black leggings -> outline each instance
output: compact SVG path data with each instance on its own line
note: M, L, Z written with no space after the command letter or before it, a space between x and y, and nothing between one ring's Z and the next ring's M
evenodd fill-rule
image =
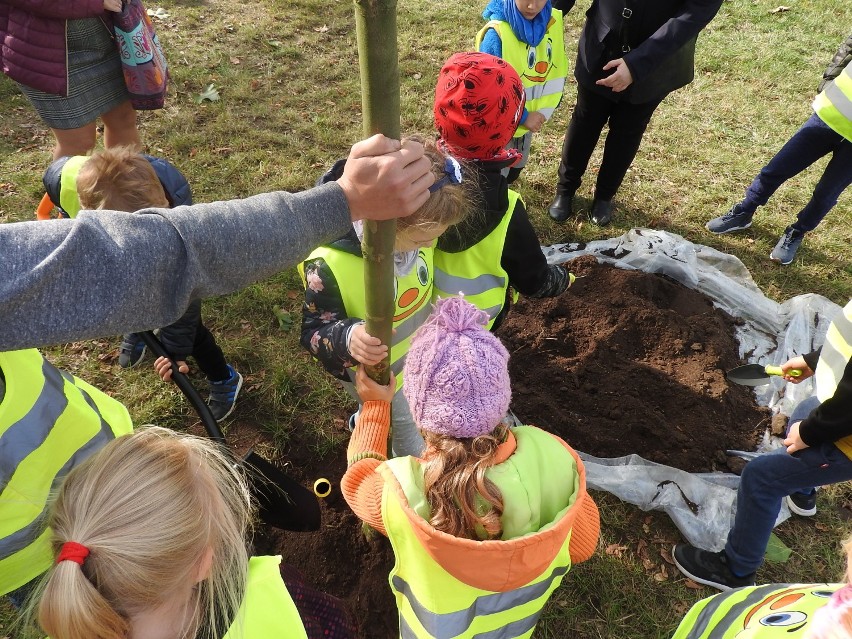
M572 194L579 187L604 125L609 123L609 131L606 137L603 156L595 190L595 199L609 200L614 197L638 150L642 137L655 110L665 96L650 102L633 105L623 100L617 101L589 90L578 84L577 102L566 133L559 170L558 194Z

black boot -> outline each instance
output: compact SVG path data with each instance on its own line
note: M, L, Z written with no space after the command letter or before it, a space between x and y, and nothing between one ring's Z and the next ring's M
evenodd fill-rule
M590 221L597 225L602 226L609 224L612 219L612 214L614 207L613 200L604 200L594 199L589 215Z
M569 193L558 193L553 201L550 205L548 211L551 218L558 223L564 222L573 215L573 202L574 192Z

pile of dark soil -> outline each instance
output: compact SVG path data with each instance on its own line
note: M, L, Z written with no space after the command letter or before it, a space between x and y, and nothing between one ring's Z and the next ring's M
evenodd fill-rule
M637 453L649 459L692 471L724 466L726 448L753 449L760 424L768 415L757 407L749 389L727 384L724 371L739 365L732 318L714 308L707 298L666 278L599 265L592 257L573 261L570 269L581 277L567 294L551 300L524 300L514 307L498 333L512 354L513 411L524 421L558 433L577 449L603 458ZM319 457L298 423L294 425L278 463L287 462L286 471L308 487L320 476L330 479L335 489L322 503L323 529L312 533L279 532L261 527L255 539L258 553L280 554L317 588L342 600L360 626L360 637L387 639L398 636L396 607L386 578L395 560L388 540L376 532L366 538L361 522L349 511L338 488L345 466L344 449ZM239 452L266 438L256 424L238 421L229 428L228 439ZM348 416L341 407L340 423Z
M724 373L740 364L732 317L714 307L707 297L664 276L619 269L598 263L591 255L571 261L570 268L579 278L566 294L552 299L521 299L497 332L511 354L510 367L513 389L512 408L521 421L555 432L576 449L600 457L614 457L637 453L647 459L689 471L728 470L725 449L753 450L769 418L768 411L757 407L751 389L727 383Z

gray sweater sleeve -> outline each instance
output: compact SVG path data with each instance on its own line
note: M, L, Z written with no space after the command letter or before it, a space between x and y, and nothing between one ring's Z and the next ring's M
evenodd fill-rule
M334 182L296 194L275 192L238 200L130 213L107 211L84 211L75 219L0 224L0 350L34 347L166 326L179 319L193 299L229 293L295 264L317 246L341 236L351 227L350 213L344 193Z

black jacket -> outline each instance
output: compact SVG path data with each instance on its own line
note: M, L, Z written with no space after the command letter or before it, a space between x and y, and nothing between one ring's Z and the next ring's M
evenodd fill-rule
M852 435L852 359L847 364L833 396L822 403L809 414L800 424L799 433L801 439L809 446L815 446L827 442L834 442L844 437ZM811 370L816 370L821 349L803 356Z
M690 83L694 76L694 52L697 35L715 16L722 4L722 0L594 0L586 14L586 21L579 42L575 73L576 80L590 91L638 104L662 99L667 94ZM607 62L623 57L633 77L633 84L620 94L594 83L609 74L601 69ZM553 6L565 12L575 5L575 0L553 0ZM628 19L624 17L626 8L633 12Z
M818 87L818 92L822 91L827 83L835 79L852 60L852 35L851 33L840 46L826 70L824 71L822 79Z

